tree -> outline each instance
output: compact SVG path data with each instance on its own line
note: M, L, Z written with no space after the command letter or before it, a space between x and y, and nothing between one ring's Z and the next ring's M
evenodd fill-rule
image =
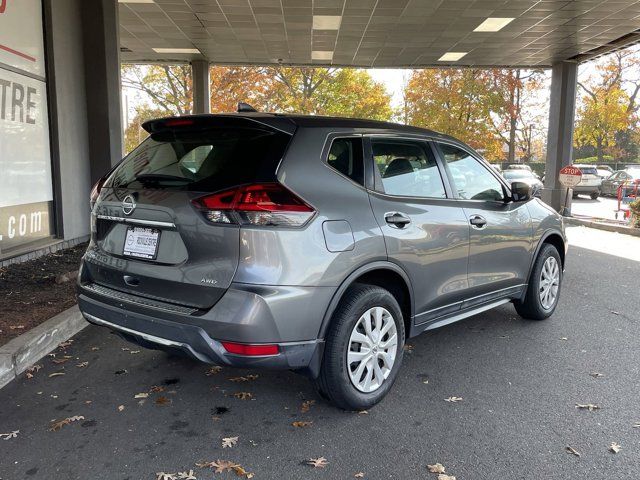
M123 65L122 70L122 86L136 90L148 96L155 107L169 115L186 115L192 113L193 105L192 85L191 66L184 65Z
M591 145L595 146L597 161L602 162L604 158L605 150L616 145L616 133L629 127L629 114L627 110L628 96L621 88L612 86L606 88L601 86L590 90L585 90L585 95L577 113L578 120L574 135L575 142L578 146L585 145Z

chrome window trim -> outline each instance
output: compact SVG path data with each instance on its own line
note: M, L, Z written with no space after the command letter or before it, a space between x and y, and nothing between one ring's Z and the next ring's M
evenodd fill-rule
M141 225L155 227L161 227L177 229L175 223L169 222L147 220L119 217L115 216L103 215L98 214L96 217L97 219L114 221L116 222L130 224Z

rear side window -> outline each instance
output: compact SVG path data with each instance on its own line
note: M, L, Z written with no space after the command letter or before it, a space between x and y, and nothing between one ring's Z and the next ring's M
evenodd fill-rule
M208 192L213 192L244 184L275 181L277 167L284 154L291 137L287 134L260 128L214 128L202 130L179 130L154 133L128 155L112 175L107 186L137 188L156 188Z
M364 171L363 158L362 137L354 137L352 138L337 138L333 140L327 159L327 163L333 168L354 181L362 185L364 184Z
M433 198L446 198L446 194L433 152L426 143L388 139L372 139L372 150L375 163L380 173L384 190L388 195Z

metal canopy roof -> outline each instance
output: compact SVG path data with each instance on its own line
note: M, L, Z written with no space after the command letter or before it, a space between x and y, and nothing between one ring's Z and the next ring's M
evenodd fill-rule
M571 59L583 60L610 47L640 41L640 0L546 0L540 1L502 0L119 0L122 62L179 62L202 59L221 64L264 64L329 65L367 67L490 66L548 66L559 61ZM498 32L473 32L488 17L515 18ZM438 61L447 52L467 53L459 61ZM172 53L175 49L198 49L190 53Z

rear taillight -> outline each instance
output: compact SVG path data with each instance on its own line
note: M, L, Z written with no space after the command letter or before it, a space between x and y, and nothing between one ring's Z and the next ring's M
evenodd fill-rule
M274 183L243 186L198 198L192 201L193 205L201 211L207 220L213 223L265 226L283 226L298 227L304 225L315 213L314 209L282 185Z
M279 352L279 345L251 344L243 344L228 342L221 342L227 352L238 355L251 356L258 356L277 355Z
M93 186L90 195L90 206L92 210L99 196L101 190L105 182L106 178L107 177L103 177L97 181Z

